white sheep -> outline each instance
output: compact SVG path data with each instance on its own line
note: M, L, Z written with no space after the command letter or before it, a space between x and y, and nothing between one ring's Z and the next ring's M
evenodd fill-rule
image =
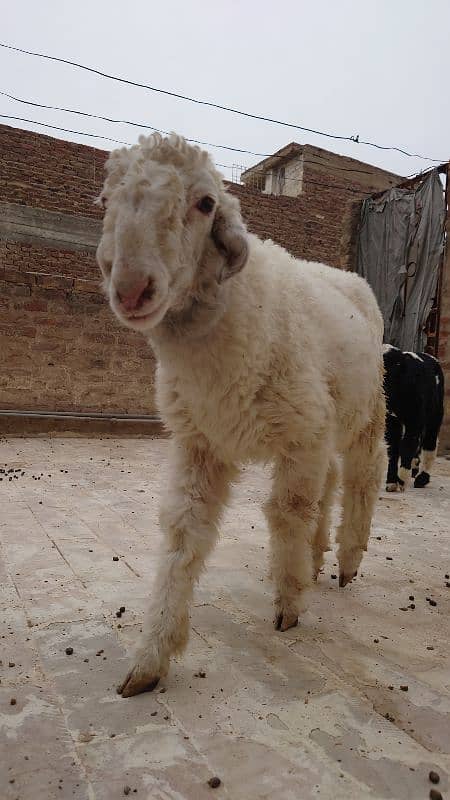
M151 608L134 665L118 691L125 697L153 688L168 669L170 657L186 648L189 628L189 608L195 584L216 541L219 520L240 465L251 462L273 462L273 488L265 509L271 536L271 570L275 588L275 627L282 631L297 624L301 598L317 576L329 545L329 517L336 477L336 458L342 456L343 503L342 516L337 535L341 587L354 578L367 545L373 511L384 469L383 323L374 297L367 283L355 274L295 259L280 247L249 234L243 224L238 201L226 192L223 182L207 154L174 134L167 138L154 134L133 147L112 152L107 163L107 177L99 200L105 207L103 234L96 253L112 309L123 324L146 335L157 356L157 399L161 414L171 432L171 475L160 519L167 540L156 580Z

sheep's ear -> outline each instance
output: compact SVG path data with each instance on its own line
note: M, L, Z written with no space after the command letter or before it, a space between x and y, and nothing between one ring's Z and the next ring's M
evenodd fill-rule
M237 273L245 266L248 258L248 235L240 213L239 201L229 195L225 195L218 204L212 228L212 238L218 250L225 257L225 263L222 268L219 277L219 282L223 282Z

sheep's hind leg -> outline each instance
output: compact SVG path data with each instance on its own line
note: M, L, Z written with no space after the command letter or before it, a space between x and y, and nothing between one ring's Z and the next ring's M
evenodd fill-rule
M195 445L191 448L174 446L173 473L160 517L165 536L165 551L161 560L153 592L153 599L141 642L132 668L117 691L125 698L146 691L151 691L168 671L170 657L183 651L188 641L189 629L189 605L192 600L194 585L200 575L206 558L213 548L217 539L217 524L221 511L228 496L230 481L235 474L235 470L216 461L206 448L201 448Z
M271 497L265 507L271 535L272 565L272 576L275 586L275 628L282 631L297 625L302 595L313 584L313 542L318 523L320 510L320 501L324 489L328 459L325 457L314 462L309 453L306 458L303 453L291 458L280 458L275 465ZM309 471L304 474L305 466Z
M379 407L369 425L343 456L343 507L342 520L337 533L339 569L339 586L343 587L355 577L368 542L372 518L386 464L386 450L383 439L384 419L384 403L380 401Z
M323 565L324 559L324 553L330 550L330 543L329 539L330 535L331 515L334 500L336 492L338 477L338 467L336 459L332 458L329 466L324 491L319 506L319 518L313 544L313 571L314 579L316 580Z

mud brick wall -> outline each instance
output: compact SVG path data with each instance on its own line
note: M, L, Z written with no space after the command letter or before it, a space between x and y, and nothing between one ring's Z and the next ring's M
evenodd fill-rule
M298 198L267 195L237 184L230 184L230 191L240 198L243 214L250 230L264 238L271 238L285 247L294 255L312 260L320 260L340 268L346 263L346 223L349 208L355 201L380 188L380 178L374 175L372 183L365 177L361 183L343 173L337 177L324 173L323 168L307 163L305 167L302 194ZM0 125L0 200L26 206L101 219L101 210L93 204L101 189L103 178L103 165L109 153L98 149L59 140L47 136ZM93 278L97 269L92 259L82 259L64 266L64 256L49 253L47 257L53 269L56 265L65 275L67 270L79 269L77 274ZM28 256L34 260L40 256L30 248ZM23 248L23 256L27 257L27 249Z
M56 139L52 137L14 128L0 124L0 200L51 210L101 218L101 210L92 203L100 192L103 180L103 166L108 153L98 149Z
M0 228L0 408L27 410L94 411L148 414L155 413L153 385L154 363L151 351L141 336L121 328L110 313L98 287L99 277L92 246L85 249L78 241L75 249L59 244L57 234L44 241L38 229L17 236ZM0 201L40 219L65 217L65 225L72 220L78 233L101 220L101 211L93 202L100 192L107 152L7 126L0 126ZM229 190L239 198L249 229L264 238L272 238L298 257L323 261L339 268L351 268L351 247L358 215L352 211L369 191L380 189L380 177L371 185L355 182L354 178L326 176L322 168L305 165L302 194L298 197L273 197L233 183Z
M44 247L24 242L17 242L5 241L0 238L0 267L4 272L10 270L14 272L42 272L46 274L89 279L97 282L97 289L100 284L100 274L93 253L87 252L75 252L49 247Z
M8 268L0 271L0 407L5 409L145 414L156 414L154 399L154 359L151 350L142 336L119 327L99 289L97 281L24 271L16 271Z

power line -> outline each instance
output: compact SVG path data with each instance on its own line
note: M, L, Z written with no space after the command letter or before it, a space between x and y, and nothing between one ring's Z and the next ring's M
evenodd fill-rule
M23 99L4 91L0 91L0 95L19 103L49 110L60 111L68 113L101 120L117 124L124 124L143 128L161 133L165 135L170 135L167 131L142 123L131 120L120 120L84 111L47 104L39 103L35 101ZM186 139L188 141L210 147L219 148L236 152L266 158L272 157L270 154L263 154L234 147L216 144L195 139ZM335 164L333 169L345 172L350 172L363 174L371 176L373 172L352 167L346 167ZM303 158L303 164L316 164L323 167L327 167L324 163L313 159ZM244 170L255 170L255 168L247 165L235 165ZM285 177L285 181L301 180L301 179ZM119 140L111 139L112 142L124 143Z
M307 127L244 111L209 101L203 100L160 88L107 73L95 68L84 65L67 59L27 50L0 42L0 47L13 51L68 65L114 81L144 89L150 91L193 103L218 109L249 118L299 130L328 138L344 141L349 141L382 150L398 152L406 156L441 163L447 159L437 159L410 152L400 147L380 145L372 142L361 140L359 134L350 136L334 134Z
M75 130L53 125L26 118L4 114L0 114L0 118L14 120L28 123L59 131L87 137L100 139L128 146L132 146L132 143L97 134L90 133L88 132ZM233 169L235 165L226 164L222 164L215 162L217 166L229 169Z
M86 136L91 138L95 138L113 142L114 143L121 144L129 146L131 143L101 135L84 132L53 125L47 123L39 122L38 121L11 115L4 114L0 114L0 118L14 120L42 126L51 129L74 134Z
M4 91L0 91L0 95L20 103L49 110L60 111L81 116L98 119L112 123L124 124L161 133L165 135L170 135L170 132L155 127L144 123L125 119L121 120L74 109L44 104L29 100L17 97ZM205 146L217 148L264 158L268 157L268 154L259 153L226 145L216 144L195 139L185 137L187 141Z
M0 118L24 122L54 130L92 138L100 139L127 146L132 146L132 143L125 141L98 134L66 128L38 121L11 115L0 114ZM370 195L374 193L374 190L365 190L353 187L340 185L323 181L316 181L308 176L307 183L323 187L328 187L340 189L361 195L364 194ZM371 175L372 173L354 168L341 167L334 164L333 169ZM240 169L242 165L220 163L215 161L216 166L226 169L235 170ZM304 164L316 164L323 167L326 166L322 162L309 159L305 159ZM285 177L283 181L302 183L304 178L299 178ZM265 175L264 170L255 170L255 175ZM421 174L425 174L434 168L430 167ZM4 95L12 97L1 91L0 95ZM82 114L84 112L73 112ZM98 115L87 115L92 116L96 117ZM106 119L102 117L97 118Z
M131 147L131 143L120 140L112 139L103 135L90 133L61 127L25 118L2 114L0 114L0 118L15 120L44 127L46 128L88 137L102 139L126 145ZM341 189L353 193L360 195L364 194L369 195L373 194L373 191L369 191L348 186L331 183L324 181L316 181L308 177L307 184L314 184L323 188ZM216 166L233 170L239 165L222 164L215 162ZM300 182L300 179L293 179L287 178L287 180L294 180ZM232 180L227 182L233 183ZM287 198L290 199L297 199L295 198Z
M98 134L94 134L89 132L70 129L38 121L11 115L0 114L0 118L24 122L35 125L62 132L99 139L131 147L133 143ZM353 187L340 185L323 181L315 181L311 178L307 178L307 182L323 187L329 187L343 190L358 194L373 194L373 190L369 191ZM336 165L332 168L347 171L355 172L365 174L373 174L366 171L343 167ZM216 166L227 169L234 170L239 169L241 165L223 164L215 161ZM303 179L299 178L285 177L283 180L293 182L302 183ZM321 166L325 166L322 162L306 159L304 163L317 164ZM265 175L263 170L256 170L255 174ZM0 92L1 95L6 93Z

